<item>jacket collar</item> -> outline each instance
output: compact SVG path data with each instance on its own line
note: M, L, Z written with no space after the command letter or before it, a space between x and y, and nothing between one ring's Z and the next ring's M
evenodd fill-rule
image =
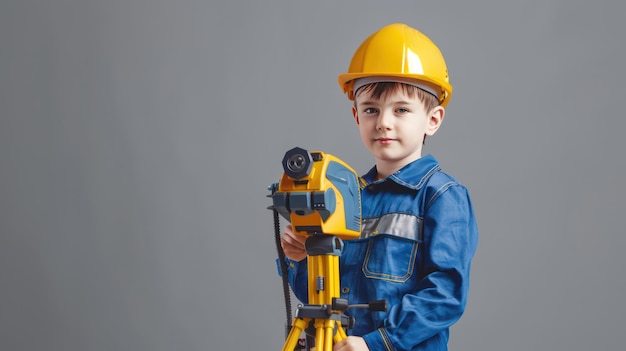
M423 187L429 177L434 173L440 170L441 168L437 160L432 155L428 154L406 165L399 170L384 179L375 181L373 180L376 178L377 172L376 165L361 177L367 185L372 184L380 184L387 181L392 181L404 187L415 190L418 190Z

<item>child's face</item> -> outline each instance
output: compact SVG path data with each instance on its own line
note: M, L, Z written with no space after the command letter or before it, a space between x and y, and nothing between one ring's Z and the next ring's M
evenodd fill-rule
M353 109L353 114L359 129L362 141L366 147L375 156L379 172L382 167L390 171L394 171L421 157L423 143L425 135L433 135L439 127L444 115L444 109L439 106L427 113L422 102L416 98L411 98L400 88L382 95L380 99L376 99L371 96L371 91L360 93L355 99L356 105Z

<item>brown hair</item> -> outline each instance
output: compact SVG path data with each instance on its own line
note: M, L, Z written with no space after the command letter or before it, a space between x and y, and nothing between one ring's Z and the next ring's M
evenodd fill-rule
M364 93L370 93L372 98L377 99L384 98L391 93L400 90L411 98L417 98L423 105L427 114L430 111L435 107L439 105L438 99L433 95L413 85L396 82L374 82L376 83L367 84L360 88L355 93L355 97ZM356 98L355 100L355 107L356 105Z

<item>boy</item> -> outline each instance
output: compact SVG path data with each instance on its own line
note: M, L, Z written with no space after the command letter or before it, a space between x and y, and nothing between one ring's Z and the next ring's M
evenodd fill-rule
M367 350L447 350L449 327L461 317L468 298L470 264L477 245L478 231L468 192L458 181L443 172L433 155L422 156L422 146L426 137L434 135L441 125L452 90L443 56L433 42L417 30L402 24L392 24L381 29L366 39L353 56L348 72L339 76L340 86L353 102L352 112L363 143L374 157L376 165L363 177L362 202L363 229L360 238L346 241L340 258L341 296L353 304L385 299L389 307L385 313L355 308L346 312L355 318L355 326L347 331L350 336L334 345L333 351ZM304 247L305 237L294 234L290 225L281 236L281 244L289 262L289 282L300 301L307 301L307 256Z

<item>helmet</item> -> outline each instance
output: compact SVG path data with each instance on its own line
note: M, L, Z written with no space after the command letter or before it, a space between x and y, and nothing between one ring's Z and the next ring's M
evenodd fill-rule
M429 38L419 31L404 24L395 23L385 26L368 37L359 47L353 56L347 73L338 75L338 82L344 93L347 93L350 100L354 100L354 85L355 79L367 77L389 77L391 81L406 81L406 79L415 80L416 85L425 85L431 88L426 90L435 91L441 106L445 107L449 101L452 93L452 87L450 83L446 64L442 54L439 49Z

